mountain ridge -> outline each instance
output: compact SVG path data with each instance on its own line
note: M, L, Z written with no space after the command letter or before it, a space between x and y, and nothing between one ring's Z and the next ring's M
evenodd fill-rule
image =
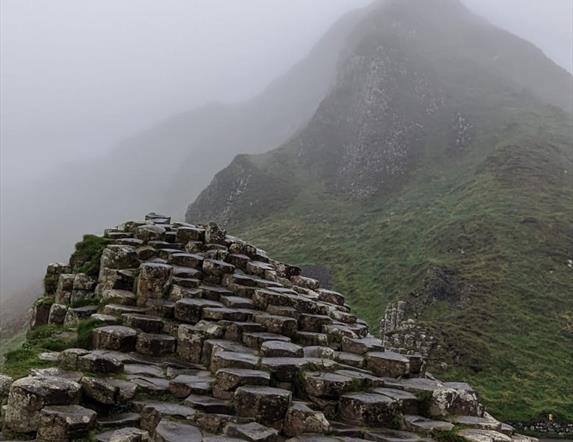
M227 168L222 170L188 209L187 222L218 221L247 239L257 242L284 261L327 267L334 275L334 287L348 293L351 304L374 326L398 310L400 319L384 337L397 348L419 346L429 349L431 367L443 376L464 374L483 390L487 404L508 420L527 421L551 414L572 421L573 413L565 392L572 389L567 367L573 339L567 320L573 309L571 273L573 248L573 127L568 109L572 77L548 60L538 49L511 34L496 28L471 14L464 6L444 12L435 7L438 3L412 0L381 5L357 27L353 49L341 63L336 84L305 128L289 142L263 155L240 155ZM553 78L536 88L539 77ZM538 359L550 341L552 351ZM522 338L523 329L533 331Z

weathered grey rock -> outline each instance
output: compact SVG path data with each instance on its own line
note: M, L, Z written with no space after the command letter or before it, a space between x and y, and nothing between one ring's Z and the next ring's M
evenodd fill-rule
M220 351L212 354L210 368L213 373L215 373L219 370L225 368L234 368L253 369L257 368L259 358L251 354L247 354L230 351Z
M161 299L167 296L173 274L173 267L167 264L155 263L152 262L148 263L143 263L140 267L140 271L136 284L137 304L141 306L146 305L149 301L154 300Z
M304 355L303 347L289 342L279 341L274 340L270 340L262 343L260 349L262 356L269 357L303 357Z
M55 303L62 304L66 305L70 303L71 296L73 288L74 279L76 274L70 273L59 274L58 282L55 293Z
M157 357L173 353L176 351L177 339L172 336L161 334L157 334L139 333L137 337L136 349L138 353Z
M89 432L94 428L96 419L96 412L78 405L66 405L62 406L50 406L44 407L41 411L40 420L38 428L37 439L38 442L66 442L79 439L88 436Z
M175 396L179 398L185 398L191 394L206 395L211 393L214 381L209 372L203 372L203 374L191 375L179 375L169 381L169 391ZM217 397L219 396L213 395Z
M131 313L122 315L123 320L126 326L134 328L142 331L148 333L161 333L163 329L164 321L161 317Z
M468 384L462 383L444 383L444 387L435 389L432 393L430 412L431 416L436 417L445 417L451 414L456 415L479 416L483 416L483 408L479 401L477 393Z
M202 358L202 353L204 337L195 330L193 326L182 324L178 326L177 337L177 355L184 361L192 363L200 363Z
M335 359L336 353L332 348L324 346L305 346L304 349L304 356L310 358L331 359Z
M47 266L46 274L44 278L44 287L46 295L54 295L56 291L58 285L59 279L59 275L69 273L71 272L69 265L62 263L52 263Z
M205 229L193 226L182 226L177 229L177 238L176 236L178 242L187 243L190 241L198 241L203 242L205 239Z
M203 442L203 436L199 428L191 425L181 423L173 422L166 420L162 420L157 426L155 434L154 442Z
M297 321L294 318L267 314L259 314L255 316L254 321L262 325L268 332L291 337L295 335L297 331L298 327Z
M386 396L370 393L364 393L360 392L347 394L342 396L339 403L340 411L340 416L343 421L351 424L373 426L383 426L392 427L399 412L398 405L394 400Z
M64 320L64 326L67 328L74 328L78 326L80 321L88 318L97 313L98 307L96 306L86 306L82 307L74 308L69 308L66 313Z
M206 259L203 263L202 269L204 274L208 276L211 281L216 282L220 282L222 277L226 274L232 274L236 268L233 265L220 260L212 259Z
M389 388L376 388L371 391L374 393L384 395L397 402L401 412L404 414L416 414L420 411L418 398L413 394L409 392L401 390Z
M115 414L111 416L99 416L96 421L98 428L105 429L110 429L126 427L127 428L134 427L138 427L140 423L140 414L132 412L124 412L126 413Z
M279 434L276 429L267 427L255 422L244 424L229 424L225 430L226 435L238 438L252 442L273 442L277 440Z
M35 377L26 377L18 380L11 384L4 421L6 429L18 433L26 433L37 431L40 421L40 410L46 406L55 405L68 405L77 404L80 399L80 385L76 382L67 379L45 376L46 377L39 376Z
M133 328L115 325L117 326L107 326L94 329L92 333L93 339L93 345L95 349L120 351L121 352L129 352L135 349L137 338L137 332Z
M55 303L51 305L48 320L48 324L59 325L63 325L64 323L68 307L65 305Z
M164 402L149 402L144 404L141 410L141 428L152 433L153 433L160 422L164 418L170 418L180 420L190 420L195 416L196 411L190 407L184 405Z
M137 239L139 239L145 242L154 241L160 241L164 239L166 231L165 228L155 224L146 224L139 226L135 229L134 236Z
M189 406L194 409L202 411L207 413L222 414L231 414L233 411L231 403L228 401L221 400L210 396L191 394L185 399L184 404Z
M175 303L175 318L183 322L194 324L200 321L202 317L202 310L207 307L218 307L223 308L222 304L216 301L212 301L203 299L190 299L186 298L180 300Z
M102 269L115 269L115 270L136 268L139 267L139 262L135 247L124 245L109 245L103 250L100 265L100 280L106 275L102 274Z
M148 432L134 427L127 427L111 432L108 441L111 442L151 442L151 438Z
M140 375L128 375L127 380L131 383L137 386L137 391L141 393L149 396L153 396L155 394L163 394L169 392L169 381L165 379L148 376Z
M409 431L414 431L420 433L430 434L433 432L451 431L454 427L454 425L447 422L434 420L419 416L413 415L405 415L403 418L403 428Z
M287 436L292 437L305 433L314 433L321 434L328 433L330 428L330 424L322 412L313 410L305 404L298 402L299 403L294 402L289 408L285 420L283 431Z
M91 399L102 404L109 405L118 405L125 404L134 399L138 387L133 383L113 378L96 378L86 376L81 379L81 384L85 395Z
M6 375L0 374L0 406L4 403L5 399L7 399L10 389L11 386L14 381L15 380L11 377Z
M54 302L54 297L50 296L51 297L43 297L37 300L34 305L33 308L30 322L30 326L32 329L40 326L48 324L49 319L49 315L51 307Z
M253 417L260 423L280 430L289 407L292 395L290 391L276 388L261 386L244 386L236 389L234 396L236 411L239 416L249 417Z
M352 378L344 375L334 373L322 372L306 372L302 374L301 387L306 394L320 398L337 399L344 393L351 390L355 383Z
M373 352L366 354L366 364L367 368L373 371L377 376L398 377L407 375L409 373L410 367L408 358L395 352Z
M341 343L342 351L352 353L363 355L369 352L384 352L384 348L381 340L373 337L359 338L356 339L354 338L343 337Z
M77 358L77 368L82 371L107 374L105 373L118 373L122 371L124 366L123 361L114 354L104 351L99 351L95 350L88 353Z
M131 291L127 290L113 289L107 290L102 290L102 301L109 304L115 304L132 306L137 303L137 298L135 294Z
M270 373L258 370L234 368L225 368L217 371L215 375L215 380L213 388L213 396L220 399L231 399L237 387L247 385L257 385L268 386L270 383Z
M362 369L364 367L365 363L364 357L355 353L337 352L335 356L336 361L346 365Z
M260 349L264 342L271 341L275 341L290 342L290 338L279 334L267 332L248 332L242 334L242 341L246 346L255 349Z
M337 292L329 290L323 289L318 289L317 291L319 295L319 300L325 302L338 305L343 306L345 302L344 296Z

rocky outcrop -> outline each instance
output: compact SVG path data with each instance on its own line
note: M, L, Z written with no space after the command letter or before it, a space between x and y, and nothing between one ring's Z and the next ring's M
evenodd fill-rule
M91 438L100 441L135 441L244 440L248 441L311 440L422 440L433 434L451 430L461 422L468 428L461 436L471 441L479 437L505 441L522 440L511 427L498 422L486 413L475 390L465 383L441 382L426 372L420 354L401 354L387 349L381 340L369 334L368 325L353 314L340 293L320 288L319 281L303 276L300 268L273 260L263 250L229 235L215 224L199 225L171 223L170 218L152 214L142 222L129 222L104 233L110 242L102 254L98 280L81 285L97 303L75 322L69 322L68 330L87 321L95 325L88 348L70 348L58 353L58 367L31 370L28 376L16 380L0 375L0 398L5 398L3 437L35 437L40 441L67 441ZM49 265L46 296L55 296L87 278L62 271L55 285L54 269L64 267ZM72 312L71 297L59 296L48 316ZM45 322L45 313L37 308L32 326Z

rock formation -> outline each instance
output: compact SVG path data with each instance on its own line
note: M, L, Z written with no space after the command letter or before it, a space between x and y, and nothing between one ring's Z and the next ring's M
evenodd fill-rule
M43 362L52 361L53 367L32 369L26 376L16 380L0 375L0 399L3 403L3 439L32 437L45 442L80 440L177 442L182 441L278 441L283 439L310 441L417 441L456 435L470 441L509 442L527 440L487 414L476 393L467 383L441 382L425 371L424 359L418 354L402 354L386 350L382 341L369 334L368 324L354 316L340 293L320 288L318 281L302 275L300 268L270 259L264 251L228 234L215 224L199 225L172 223L168 217L150 213L143 222L128 222L104 232L107 244L101 255L98 278L70 273L70 265L50 264L45 279L45 296L36 303L31 327L50 327L71 333L92 324L90 339L85 348L67 348L60 352L40 355Z

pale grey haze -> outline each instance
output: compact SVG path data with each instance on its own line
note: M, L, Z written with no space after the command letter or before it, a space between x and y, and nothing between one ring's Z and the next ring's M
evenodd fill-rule
M64 259L80 235L122 221L121 217L142 215L145 206L151 211L169 187L177 185L188 193L178 194L164 207L180 210L209 182L210 177L238 153L263 151L275 147L301 126L321 100L334 77L335 57L351 27L353 17L338 23L333 32L320 39L346 12L368 6L369 0L0 0L0 92L1 96L0 133L1 199L0 302L39 283L46 261ZM553 60L571 72L573 0L463 0L472 10L495 24L537 45ZM179 156L184 149L215 153L205 163L197 166L195 181L161 182L161 177L176 175L188 159ZM156 188L136 188L132 183L156 181ZM211 102L229 103L224 106L193 112ZM121 208L121 191L132 204ZM131 157L137 165L132 171L124 166ZM86 173L86 160L93 161L93 174ZM155 138L147 143L147 129ZM170 154L176 161L164 161ZM210 134L228 130L230 134Z

